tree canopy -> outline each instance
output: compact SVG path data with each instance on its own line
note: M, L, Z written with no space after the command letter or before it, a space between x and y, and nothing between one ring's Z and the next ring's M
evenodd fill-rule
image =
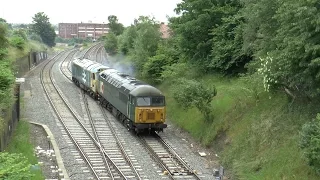
M123 33L124 29L124 28L123 24L119 23L118 20L117 16L113 15L109 15L111 16L108 16L109 25L110 31L111 32L115 34L117 36Z
M56 34L53 27L52 26L49 21L49 18L43 13L45 12L40 12L34 15L32 23L33 23L31 27L33 32L34 32L40 36L43 42L44 43L49 46L51 47L55 46L55 40Z

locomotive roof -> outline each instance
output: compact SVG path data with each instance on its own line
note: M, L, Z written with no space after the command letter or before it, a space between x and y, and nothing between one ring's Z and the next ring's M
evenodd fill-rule
M91 72L97 72L102 69L108 69L109 67L103 65L97 62L89 60L90 59L75 59L74 58L73 63L78 65L79 66L84 68L85 69L89 70Z
M154 87L149 85L139 85L131 91L130 94L134 96L163 96L161 92L161 91Z
M162 96L162 93L156 88L147 84L146 83L128 75L129 74L122 73L114 69L109 69L102 71L100 74L101 77L108 80L108 82L117 87L122 91L125 93L130 94L134 96ZM110 77L113 80L109 80Z

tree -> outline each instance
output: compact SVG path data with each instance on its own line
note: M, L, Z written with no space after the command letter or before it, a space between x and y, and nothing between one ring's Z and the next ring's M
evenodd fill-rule
M7 27L5 23L0 23L0 60L5 57L3 56L7 53L5 53L5 49L8 45L8 41L6 37L7 33Z
M220 8L223 9L223 15L221 24L218 26L214 26L211 35L213 36L212 41L212 46L211 55L212 59L210 65L214 69L218 70L224 74L229 75L234 75L246 72L245 65L252 60L250 52L245 52L242 47L243 47L243 31L245 19L244 18L240 11L242 8L239 1L232 1L229 3L227 3Z
M311 99L316 97L320 98L320 69L320 48L319 44L320 34L319 32L320 24L318 20L320 15L319 8L319 2L316 0L305 1L301 0L289 1L291 0L275 0L271 1L267 0L247 0L243 11L247 22L244 31L244 49L249 49L253 50L253 54L260 66L259 70L264 76L264 81L266 89L281 89L293 98L300 97Z
M310 166L319 174L320 174L320 114L317 114L317 116L314 120L303 125L302 130L300 133L300 141L299 145L302 150L304 150L304 154L305 156L308 160Z
M5 19L1 18L0 19L0 23L7 23L7 21Z
M173 64L178 62L179 56L178 52L176 51L175 46L173 39L167 39L169 40L164 40L159 43L156 53L156 55L149 58L148 57L148 61L144 64L143 69L142 75L151 81L151 83L158 83L162 82L162 78L161 76L166 66L169 66Z
M119 23L118 20L117 16L113 15L112 15L108 16L108 17L110 32L112 32L117 36L123 33L124 29L124 28L123 24Z
M12 93L11 88L14 82L14 76L12 70L12 66L10 61L7 57L8 53L7 49L9 45L9 41L6 37L7 33L7 25L4 23L0 23L0 110L7 107L11 105L12 99Z
M50 25L49 18L42 12L40 12L36 14L35 15L33 18L32 31L39 35L44 43L51 47L53 47L55 44L55 39L56 35L54 29L51 24Z
M180 106L185 109L188 109L194 106L203 114L206 121L211 121L212 119L212 111L211 102L213 97L216 96L217 92L215 87L207 87L205 86L201 83L194 80L189 80L181 78L176 81L176 83L177 83L173 91L173 95L175 99Z
M136 26L132 25L128 27L124 30L124 32L119 37L119 48L122 53L126 54L133 49L133 45L134 41L137 36L137 30Z
M157 48L161 38L161 35L159 29L159 25L152 19L148 17L140 16L138 20L137 19L135 25L137 29L137 36L134 41L133 44L133 48L131 52L131 57L134 62L137 71L141 73L143 69L143 65L148 61L148 58L154 56L156 53Z
M176 6L175 12L181 16L170 18L169 26L172 30L174 35L178 36L179 42L179 49L182 55L188 58L189 61L202 67L207 71L211 60L210 56L212 47L212 35L210 34L212 27L221 25L221 18L223 14L223 9L217 9L219 5L218 1L206 0L184 0Z
M106 35L105 44L104 46L106 51L109 55L115 55L117 52L117 45L118 47L117 39L116 35L113 33L109 33Z

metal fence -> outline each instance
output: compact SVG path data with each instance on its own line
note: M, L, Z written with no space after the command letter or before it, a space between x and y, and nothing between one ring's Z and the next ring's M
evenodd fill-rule
M47 52L30 52L29 55L26 56L18 59L16 60L15 67L16 73L15 71L16 77L21 77L23 76L29 71L36 66L41 62L46 59L48 58Z
M20 84L16 84L14 93L15 93L16 100L12 107L5 110L0 113L1 118L4 119L4 124L3 128L0 129L0 152L4 150L7 146L13 134L13 130L14 130L20 118ZM31 52L26 56L22 58L17 59L15 65L15 76L18 77L22 77L33 68L48 57L47 52Z
M0 130L0 151L3 151L8 144L13 134L13 130L14 130L20 117L20 99L19 95L20 91L20 85L16 85L15 90L15 94L16 100L12 107L7 109L7 110L2 111L1 116L4 120L4 122L8 122L4 124L4 128Z

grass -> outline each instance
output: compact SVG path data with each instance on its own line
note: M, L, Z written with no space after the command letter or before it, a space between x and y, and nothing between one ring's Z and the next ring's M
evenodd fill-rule
M6 149L7 152L12 153L20 153L24 155L28 160L30 164L37 164L38 162L36 157L35 157L33 145L30 142L30 134L29 130L30 126L28 122L24 120L20 120L17 126L12 139L11 140L7 148ZM41 180L45 179L41 171L37 170L39 171L32 171L33 176L34 175L32 179L37 180Z
M308 165L301 151L298 146L299 134L302 124L315 117L319 105L315 105L297 101L291 104L285 94L281 92L273 94L264 92L262 86L255 83L255 79L241 79L237 78L231 79L213 75L196 79L208 85L215 85L218 93L213 99L212 103L214 118L211 122L205 122L196 108L184 110L174 101L169 85L164 84L159 86L166 96L168 119L175 124L189 132L194 138L202 142L203 145L213 147L221 157L221 163L227 168L233 179L247 179L251 180L260 179L303 179L314 180L320 178L315 173Z
M44 51L48 49L49 51L49 47L39 42L31 40L28 40L25 45L23 50L20 50L14 47L10 46L8 49L8 55L10 58L11 59L16 59L21 58L28 55L31 50L36 51Z

